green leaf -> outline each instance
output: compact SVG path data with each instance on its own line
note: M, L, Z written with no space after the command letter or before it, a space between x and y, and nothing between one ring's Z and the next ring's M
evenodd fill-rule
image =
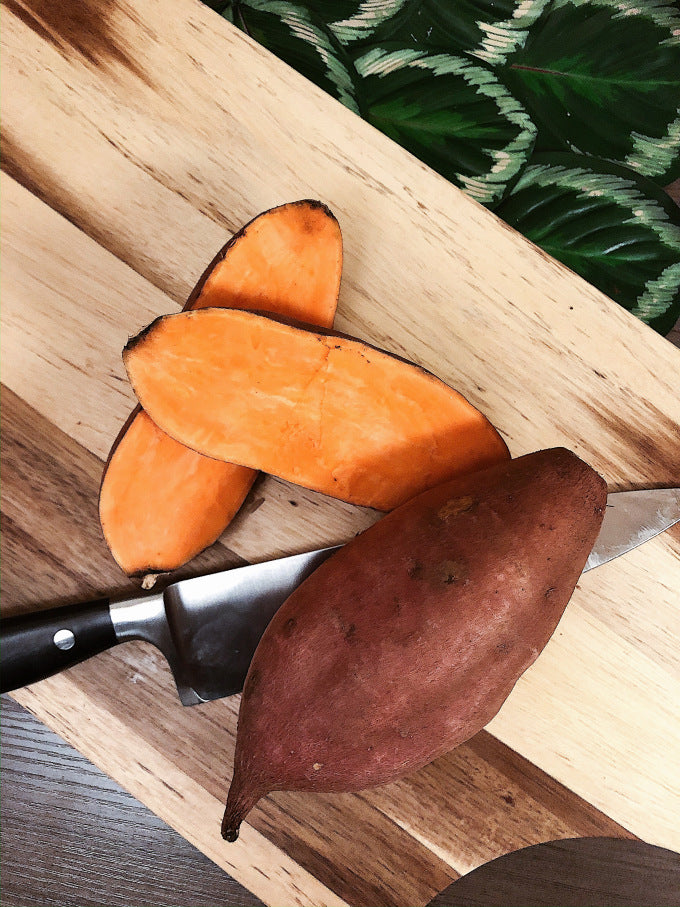
M373 41L377 36L384 37L381 27L387 26L387 35L395 24L402 20L412 4L410 0L306 0L306 6L322 18L343 45L349 45L368 40Z
M373 33L367 30L361 37L364 44L379 44L388 41L398 42L405 47L436 52L467 53L491 64L501 64L507 55L521 46L526 38L528 26L537 19L549 0L525 0L519 4L514 0L452 0L403 0L392 16L374 24Z
M357 76L351 59L327 26L317 17L302 5L281 0L245 0L233 4L235 23L259 43L356 113L361 113L358 93Z
M502 197L509 182L515 178L527 161L535 140L535 127L523 108L489 69L466 58L387 46L373 48L355 63L361 77L367 120L483 204L493 204Z
M669 332L680 314L680 209L658 186L629 168L581 155L555 153L534 156L512 190L496 211L500 218L664 335Z
M408 48L451 53L469 53L487 62L497 64L524 42L528 27L542 12L549 0L466 0L375 0L305 0L306 5L324 19L341 43L366 48L392 41Z
M233 16L231 0L203 0L203 3L229 21L233 23Z
M507 58L502 78L525 104L539 127L538 149L545 150L567 149L618 161L663 185L680 176L680 17L674 8L656 0L554 0L546 11L529 29L525 44Z

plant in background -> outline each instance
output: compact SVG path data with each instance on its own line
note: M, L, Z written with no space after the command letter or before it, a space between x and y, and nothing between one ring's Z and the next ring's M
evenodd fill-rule
M391 0L207 0L212 8L422 160L526 236L661 333L669 333L680 313L680 210L662 188L680 177L680 15L675 5L659 0Z

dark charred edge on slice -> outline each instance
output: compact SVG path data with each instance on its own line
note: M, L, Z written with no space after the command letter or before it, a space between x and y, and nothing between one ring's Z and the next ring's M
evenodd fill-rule
M338 222L336 217L330 208L327 204L317 199L305 198L277 206L268 210L272 211L287 207L300 207L304 206L313 209L322 211L327 216L337 224Z
M135 419L142 411L141 405L137 404L126 419L118 433L110 449L104 464L98 490L97 513L98 511L99 522L104 540L114 561L125 575L132 579L138 578L143 579L148 573L160 571L128 572L119 562L108 540L101 512L101 495L104 482L111 463L116 451L131 425Z
M170 571L156 567L149 567L134 571L129 573L118 560L108 540L101 512L101 494L103 485L112 460L123 438L136 418L143 410L140 404L137 404L126 419L119 431L111 447L103 468L98 491L98 513L100 526L105 541L113 559L125 575L131 579L138 579L143 580L148 574L156 574L161 575Z
M118 433L112 445L105 462L99 489L99 494L101 494L101 488L107 471L112 458L122 439L134 421L138 414L142 412L142 408L140 404L136 404L123 424Z
M266 210L255 216L237 231L217 253L199 278L181 311L189 311L198 300L207 281L215 269L224 259L228 253L246 234L249 229L258 221L274 212L285 208L306 206L313 209L321 210L333 221L339 226L337 219L328 206L319 200L309 199L303 199L292 202L284 203Z
M144 327L135 335L129 336L123 348L122 354L125 361L126 352L127 353L144 342L145 338L152 333L157 323L168 316L162 315L152 319L154 320Z
M174 317L175 314L184 314L180 312L181 313L165 314L156 317L151 323L147 325L137 334L128 338L128 340L123 348L123 359L125 362L126 354L139 345L143 344L147 338L154 330L159 323L168 318Z

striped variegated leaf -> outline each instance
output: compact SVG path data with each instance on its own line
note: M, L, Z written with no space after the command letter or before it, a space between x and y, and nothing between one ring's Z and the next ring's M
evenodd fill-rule
M352 20L363 25L362 29L355 27L351 33L353 41L358 41L367 47L394 41L408 48L450 53L468 53L491 64L501 64L508 55L524 43L529 25L539 17L550 0L455 0L390 0L364 0L356 17ZM344 23L333 22L332 27L342 42L347 41L349 19ZM325 0L318 0L314 5L325 11L327 5ZM329 6L354 6L340 2ZM393 10L390 16L386 15L390 6Z
M233 22L258 42L355 112L360 113L356 72L353 63L342 46L324 22L305 6L285 0L245 0L232 4Z
M680 314L680 209L658 186L629 168L577 154L558 153L534 156L518 181L496 211L501 218L554 257L562 262L662 334L668 334Z
M367 120L483 204L491 205L498 201L526 163L534 145L535 127L522 106L488 68L463 57L386 46L373 48L355 62L361 78Z
M516 95L523 100L539 128L538 149L555 151L561 148L615 160L664 185L680 175L680 16L676 6L657 0L553 0L542 16L530 27L525 44L508 57L501 75Z
M387 33L401 21L408 12L411 5L411 0L305 0L306 6L322 17L342 44L349 45L364 41L373 41L377 35L383 36L382 28L387 27Z

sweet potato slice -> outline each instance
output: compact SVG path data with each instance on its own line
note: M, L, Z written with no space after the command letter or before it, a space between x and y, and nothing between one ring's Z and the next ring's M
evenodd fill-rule
M152 419L176 440L209 456L257 468L354 504L389 510L419 492L456 475L476 470L509 457L507 447L491 423L460 394L420 367L346 336L296 325L251 312L218 308L161 317L125 346L124 361L137 397Z
M560 448L530 454L433 488L388 514L325 561L283 604L264 633L249 668L240 705L233 775L222 830L227 840L235 840L240 823L259 798L274 790L354 791L390 782L414 771L470 738L494 717L520 677L547 644L571 596L599 530L606 505L607 488L603 479L573 453Z
M181 566L218 538L239 509L258 473L252 469L203 456L171 439L137 407L114 444L103 476L99 505L101 525L112 555L129 576L169 571ZM261 309L303 319L323 327L332 325L338 296L342 265L342 240L339 225L330 210L317 201L302 200L271 209L255 218L233 237L210 264L188 300L184 310L218 306Z

